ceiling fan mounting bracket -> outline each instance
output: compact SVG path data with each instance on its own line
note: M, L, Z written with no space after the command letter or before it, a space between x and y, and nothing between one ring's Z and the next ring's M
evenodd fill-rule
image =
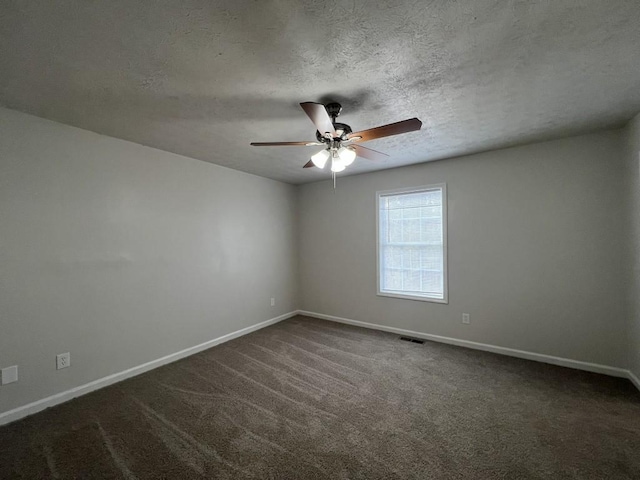
M336 102L332 102L325 105L325 110L326 108L327 112L332 119L335 124L335 119L340 115L342 108L341 104Z

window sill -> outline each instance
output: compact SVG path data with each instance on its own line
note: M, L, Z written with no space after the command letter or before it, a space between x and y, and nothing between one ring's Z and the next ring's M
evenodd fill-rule
M444 304L448 304L448 300L446 297L441 299L439 298L433 298L418 296L409 295L397 293L385 292L377 292L377 296L396 298L410 300L418 301L435 303Z

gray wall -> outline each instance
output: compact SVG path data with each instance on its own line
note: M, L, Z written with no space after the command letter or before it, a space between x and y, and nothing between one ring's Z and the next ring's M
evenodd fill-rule
M629 248L630 253L629 268L629 282L628 295L630 306L628 332L629 330L629 368L640 380L640 296L638 292L640 285L640 160L640 114L628 124L625 130L625 147L626 171L628 186L628 196Z
M328 181L299 186L301 309L309 311L428 333L618 367L626 367L626 282L624 276L625 219L621 213L625 197L621 132L611 131L368 174L339 178L335 193ZM436 183L447 182L449 214L449 305L376 296L375 191ZM471 314L471 325L460 323L463 311Z
M640 283L640 186L640 116L622 132L613 131L340 179L335 193L326 181L294 187L4 109L0 111L0 367L20 365L20 382L0 387L0 413L286 313L297 308L390 326L614 366L629 366L640 377L640 305L635 294ZM375 192L383 189L447 182L449 199L449 305L443 305L375 296ZM72 368L55 371L55 354L71 351ZM633 269L625 268L625 247L633 251ZM461 325L461 312L471 313L471 325ZM631 319L627 321L625 301L631 299ZM626 203L631 220L619 214Z
M19 364L20 382L0 387L0 412L167 355L296 309L297 273L295 187L0 108L0 367ZM55 354L71 351L72 368L55 371ZM270 297L276 297L276 307L270 307Z

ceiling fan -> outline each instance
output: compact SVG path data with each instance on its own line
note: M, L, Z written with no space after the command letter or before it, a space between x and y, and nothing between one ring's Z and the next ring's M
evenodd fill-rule
M305 164L303 168L316 167L323 169L330 158L331 160L330 168L334 174L342 171L355 160L356 156L372 160L384 160L389 155L360 145L359 143L381 138L420 130L422 123L419 119L413 118L394 123L360 131L353 132L350 126L336 121L343 107L339 103L333 102L326 105L312 102L305 102L299 104L316 127L316 141L278 142L252 142L251 146L324 146L323 150L311 156L311 160Z

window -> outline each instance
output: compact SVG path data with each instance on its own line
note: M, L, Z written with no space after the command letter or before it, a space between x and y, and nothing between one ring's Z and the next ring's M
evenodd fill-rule
M377 193L378 267L378 295L405 298L417 300L447 303L446 194L446 184L428 186Z

